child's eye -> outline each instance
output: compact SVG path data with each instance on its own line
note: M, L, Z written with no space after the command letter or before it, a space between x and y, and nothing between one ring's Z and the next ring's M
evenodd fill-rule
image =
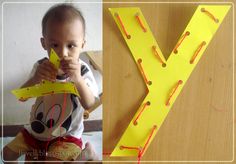
M68 47L70 49L74 48L75 47L77 46L73 44L69 44Z
M58 44L54 43L56 44L52 43L54 44L51 44L51 47L55 48L58 47Z

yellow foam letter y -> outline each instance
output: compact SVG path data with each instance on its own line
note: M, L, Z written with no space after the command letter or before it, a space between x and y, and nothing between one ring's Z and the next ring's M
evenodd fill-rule
M186 28L180 38L170 55L167 61L164 57L146 21L139 8L110 8L110 11L126 42L143 77L149 91L149 92L118 143L110 156L142 156L151 142L154 136L162 124L175 100L179 94L194 68L198 62L224 18L230 8L230 5L199 5Z

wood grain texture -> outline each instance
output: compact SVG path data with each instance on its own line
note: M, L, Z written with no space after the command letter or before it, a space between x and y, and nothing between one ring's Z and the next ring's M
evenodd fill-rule
M235 124L235 120L233 120L233 50L233 6L225 18L202 57L176 101L159 131L141 161L231 161L233 158L233 124ZM104 74L103 85L103 149L104 153L108 153L112 151L139 107L146 94L146 88L141 76L129 50L108 9L111 7L140 7L166 59L174 47L181 34L190 20L197 6L196 4L175 4L171 3L165 4L115 4L107 3L103 5L103 69ZM114 161L123 160L136 160L136 158L115 158L104 156L104 160Z

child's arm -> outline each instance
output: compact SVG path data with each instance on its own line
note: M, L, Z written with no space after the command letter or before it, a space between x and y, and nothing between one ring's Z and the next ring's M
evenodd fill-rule
M95 103L95 98L93 94L87 85L82 77L80 78L79 78L74 82L76 86L78 91L79 91L80 97L80 102L84 109L88 109L92 107Z
M92 107L95 103L95 97L90 89L87 85L85 81L81 75L81 64L75 59L71 57L65 57L65 58L61 60L61 67L63 71L69 75L71 79L75 84L79 92L80 96L80 102L84 109L88 109Z

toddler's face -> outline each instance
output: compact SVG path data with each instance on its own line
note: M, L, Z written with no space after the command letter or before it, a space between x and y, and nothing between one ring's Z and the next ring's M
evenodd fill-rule
M50 52L50 49L53 48L61 59L67 56L71 57L77 60L79 57L80 52L84 45L84 33L82 24L80 20L79 19L75 19L74 21L68 22L63 23L50 21L47 23L46 30L44 38L41 38L41 42L44 49L47 50L49 56Z

